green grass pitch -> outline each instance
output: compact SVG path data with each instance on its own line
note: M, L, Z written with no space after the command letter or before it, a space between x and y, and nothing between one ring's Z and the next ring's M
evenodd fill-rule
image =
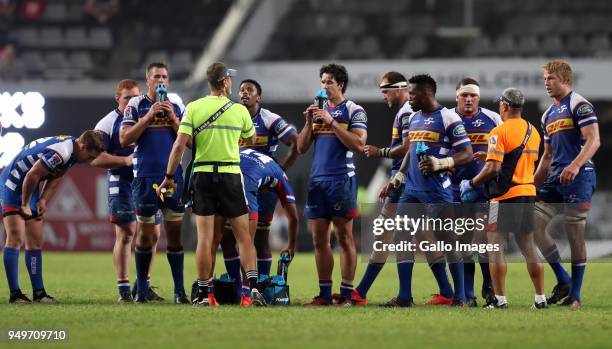
M44 276L47 290L60 301L61 305L9 305L5 280L0 283L0 295L4 298L0 307L0 328L60 328L69 330L69 341L61 343L11 343L10 347L139 348L295 348L431 348L563 348L567 347L596 348L610 347L612 328L612 307L609 302L612 283L611 264L592 262L588 265L583 288L583 307L575 311L555 306L543 311L529 310L534 297L532 289L524 264L510 264L508 276L508 293L510 305L509 310L461 309L421 305L436 288L427 264L416 264L413 285L416 307L409 309L382 309L377 306L397 293L396 265L390 264L385 267L368 295L369 305L365 307L304 309L301 305L318 292L313 254L298 254L290 268L289 278L293 306L244 309L234 306L215 308L193 308L169 303L141 305L118 305L111 253L45 253L44 258ZM156 259L152 283L167 300L171 299L172 283L165 255L161 252ZM185 262L186 287L195 277L193 254L187 254ZM20 264L20 282L24 291L31 295L30 285L25 266ZM547 266L546 287L548 293L555 280ZM338 256L334 276L334 291L339 289ZM356 279L358 283L366 264L360 258ZM477 268L476 288L479 294L481 279ZM9 347L5 341L0 347ZM223 268L220 260L218 272Z

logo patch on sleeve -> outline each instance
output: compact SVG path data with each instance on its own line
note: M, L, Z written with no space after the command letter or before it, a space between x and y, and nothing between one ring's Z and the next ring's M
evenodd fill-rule
M453 135L456 137L466 136L467 135L466 132L464 125L460 124L453 129Z
M582 104L577 110L577 114L578 116L582 116L587 115L593 113L593 108L590 104L584 103L586 104Z
M62 158L59 154L56 153L51 156L51 157L47 159L48 164L53 168L54 168L62 164L63 163L63 159Z
M497 144L497 135L492 135L490 136L489 137L489 144L490 148L495 148Z
M282 119L277 122L278 123L274 126L274 130L277 134L283 131L287 126L288 125L286 121Z
M361 111L355 113L351 121L355 123L356 122L366 122L367 120L367 116L365 112Z

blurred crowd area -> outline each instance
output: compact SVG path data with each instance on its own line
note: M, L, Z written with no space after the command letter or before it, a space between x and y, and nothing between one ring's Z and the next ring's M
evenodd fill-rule
M612 2L605 0L522 0L503 2L480 0L377 0L302 0L290 2L289 8L264 40L264 48L254 59L264 61L456 58L471 57L610 57L612 53L611 37L612 31ZM0 74L3 79L64 79L73 80L139 77L147 62L164 60L172 66L174 79L184 79L193 68L194 62L205 47L234 0L176 0L0 0Z

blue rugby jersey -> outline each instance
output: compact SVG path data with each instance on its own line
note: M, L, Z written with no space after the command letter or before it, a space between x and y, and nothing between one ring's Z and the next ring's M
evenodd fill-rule
M585 141L581 134L580 128L590 125L597 124L598 121L594 106L583 97L577 93L572 91L557 104L552 104L544 113L541 120L541 124L544 136L544 142L552 145L552 151L551 176L560 175L563 169L573 161L579 153L584 145ZM591 159L582 166L586 169L594 169L594 162Z
M260 108L252 119L257 135L255 143L250 145L247 145L245 140L241 138L240 145L252 149L267 155L273 157L277 149L279 140L284 141L288 139L292 135L296 135L297 133L296 129L290 125L280 116L264 108Z
M286 175L282 169L270 156L256 151L252 149L242 148L240 152L240 165L242 174L249 177L258 184L258 189L265 189L276 192L283 205L287 203L295 203L295 197Z
M104 142L106 146L106 150L109 154L117 156L128 156L132 154L134 150L134 145L130 145L126 147L122 147L120 142L119 133L123 117L123 113L120 112L119 109L114 109L99 121L95 126L95 130L101 132ZM117 195L120 191L120 182L130 183L133 179L133 166L125 166L118 168L108 170L108 181L109 195Z
M156 177L164 175L167 167L167 161L174 142L177 136L172 127L172 122L169 118L156 116L153 121L136 141L136 146L134 150L133 169L134 177ZM146 114L154 103L146 94L131 98L125 110L121 126L132 126L136 124L140 118ZM173 105L176 116L181 119L183 115L185 107L179 97L175 94L168 94L168 98ZM180 164L176 172L182 175L182 169Z
M409 101L406 101L402 107L397 111L393 124L392 135L392 139L390 145L391 149L403 144L404 139L408 138L409 134L408 131L410 118L413 113L413 111L410 105ZM392 176L400 168L403 158L398 159L392 159L392 165L391 170Z
M313 123L313 135L314 141L313 158L311 172L311 180L314 181L342 179L343 178L355 176L355 166L353 160L353 152L340 141L330 126L322 123ZM367 115L362 107L349 100L346 100L338 105L333 107L326 103L324 107L338 124L340 126L350 131L351 129L356 128L367 130Z
M9 165L4 168L1 174L2 184L11 191L17 193L21 193L23 182L27 173L31 170L35 163L40 160L42 164L48 171L65 170L71 167L77 162L73 155L75 138L70 136L55 136L38 139L33 141L24 147L18 155L13 159Z
M479 112L472 116L466 116L458 113L455 108L455 112L461 117L470 140L474 154L479 151L487 152L488 148L488 135L490 131L498 125L502 124L502 120L498 113L485 108L479 108ZM467 164L457 168L451 179L453 184L458 184L463 180L473 179L484 167L484 163L473 160Z
M418 111L411 118L409 127L410 147L410 160L406 188L419 191L427 191L444 190L450 186L450 180L447 172L445 171L424 176L418 166L419 162L416 152L417 144L422 141L428 147L426 155L441 158L450 156L451 150L470 145L470 140L467 134L462 120L455 112L444 107L441 107L433 112L428 114Z

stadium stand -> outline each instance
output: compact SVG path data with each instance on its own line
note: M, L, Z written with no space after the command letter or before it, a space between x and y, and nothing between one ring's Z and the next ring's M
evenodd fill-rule
M42 15L38 18L27 18L20 12L15 14L14 20L0 34L0 46L10 43L15 46L18 60L23 60L27 67L22 74L14 79L40 78L51 79L68 80L122 78L127 76L141 78L144 66L153 58L164 60L178 69L173 70L173 79L184 79L193 67L194 55L200 54L232 2L228 0L216 1L208 0L190 1L188 6L181 6L182 1L171 2L158 0L121 2L121 8L115 19L104 24L93 21L83 11L84 0L56 0L43 3Z
M359 0L311 0L295 2L272 36L259 60L301 60L329 58L329 52L338 59L405 58L437 57L450 58L459 56L478 57L524 57L535 56L606 57L612 55L610 44L612 3L604 0L591 0L582 2L568 1L519 0L502 4L483 0L472 0L474 10L472 24L467 29L463 19L465 0L434 1L398 1L382 0L374 2Z

